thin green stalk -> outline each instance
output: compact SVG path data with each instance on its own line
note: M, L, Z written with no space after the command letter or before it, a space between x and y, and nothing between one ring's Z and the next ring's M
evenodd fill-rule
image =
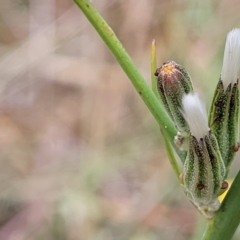
M164 143L167 153L170 163L176 175L179 182L181 182L180 178L179 177L181 173L180 169L174 154L172 146L169 140L162 134L164 142ZM162 130L161 131L162 133Z
M229 191L223 201L219 210L215 213L214 218L210 221L209 222L202 240L230 240L234 234L240 222L240 209L239 205L240 193L240 171L239 171Z
M156 51L156 43L154 39L152 40L151 49L151 80L152 90L155 95L158 99L160 99L159 96L157 88L157 85L155 73L157 68Z
M204 230L206 229L207 223L206 219L199 213L198 215L197 213L196 225L195 223L195 228L192 238L192 240L198 240L202 238Z
M151 76L152 90L156 97L158 97L159 101L161 101L158 94L156 77L154 73L155 73L157 67L156 52L156 45L155 40L153 40L151 46ZM163 134L162 135L163 137L164 143L167 153L170 163L177 177L178 181L180 181L180 180L179 176L181 172L177 161L175 157L171 143L167 137ZM162 130L160 126L161 134L162 132Z

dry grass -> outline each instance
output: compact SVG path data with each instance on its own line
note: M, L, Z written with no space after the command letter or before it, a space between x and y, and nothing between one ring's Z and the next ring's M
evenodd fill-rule
M123 72L98 36L74 3L68 0L14 0L6 1L0 0L0 19L0 204L0 239L28 240L33 239L82 240L115 240L126 239L135 240L176 239L180 240L191 239L194 234L199 215L185 197L178 185L165 153L157 125ZM168 1L102 0L93 2L112 27L127 49L144 76L150 83L150 46L152 38L156 39L159 64L171 58L187 67L200 94L209 102L212 93L220 72L225 35L231 28L239 26L240 18L240 6L237 0L207 1Z

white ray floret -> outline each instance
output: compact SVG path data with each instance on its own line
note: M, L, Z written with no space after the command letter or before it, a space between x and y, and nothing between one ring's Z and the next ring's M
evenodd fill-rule
M235 83L237 80L239 76L240 72L240 29L238 28L239 29L234 29L228 33L226 41L225 49L224 53L222 70L221 77L225 88L231 83Z
M198 140L208 134L209 129L208 124L208 120L207 115L206 108L202 101L201 101L196 93L190 93L192 94L184 95L182 100L183 114L188 124L190 129L191 135L195 136Z

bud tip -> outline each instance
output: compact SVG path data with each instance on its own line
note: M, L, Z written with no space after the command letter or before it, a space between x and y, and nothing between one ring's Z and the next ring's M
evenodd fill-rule
M227 36L225 48L224 53L222 71L221 77L225 88L231 83L236 83L240 73L240 29L236 28L229 32Z
M191 135L195 137L199 140L201 138L202 138L208 133L209 129L208 125L207 114L205 106L196 93L189 93L191 94L184 95L182 100L183 114L188 124L190 129Z

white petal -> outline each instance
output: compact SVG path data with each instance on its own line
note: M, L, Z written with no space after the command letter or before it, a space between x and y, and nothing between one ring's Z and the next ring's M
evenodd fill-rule
M223 62L221 78L222 78L223 84L225 88L231 83L235 83L237 80L239 76L240 72L240 29L234 29L228 33L225 48Z
M192 94L184 95L182 100L183 110L183 114L189 126L191 134L192 135L199 139L203 137L208 133L209 129L208 125L207 114L205 106L201 101L196 93L190 93Z

